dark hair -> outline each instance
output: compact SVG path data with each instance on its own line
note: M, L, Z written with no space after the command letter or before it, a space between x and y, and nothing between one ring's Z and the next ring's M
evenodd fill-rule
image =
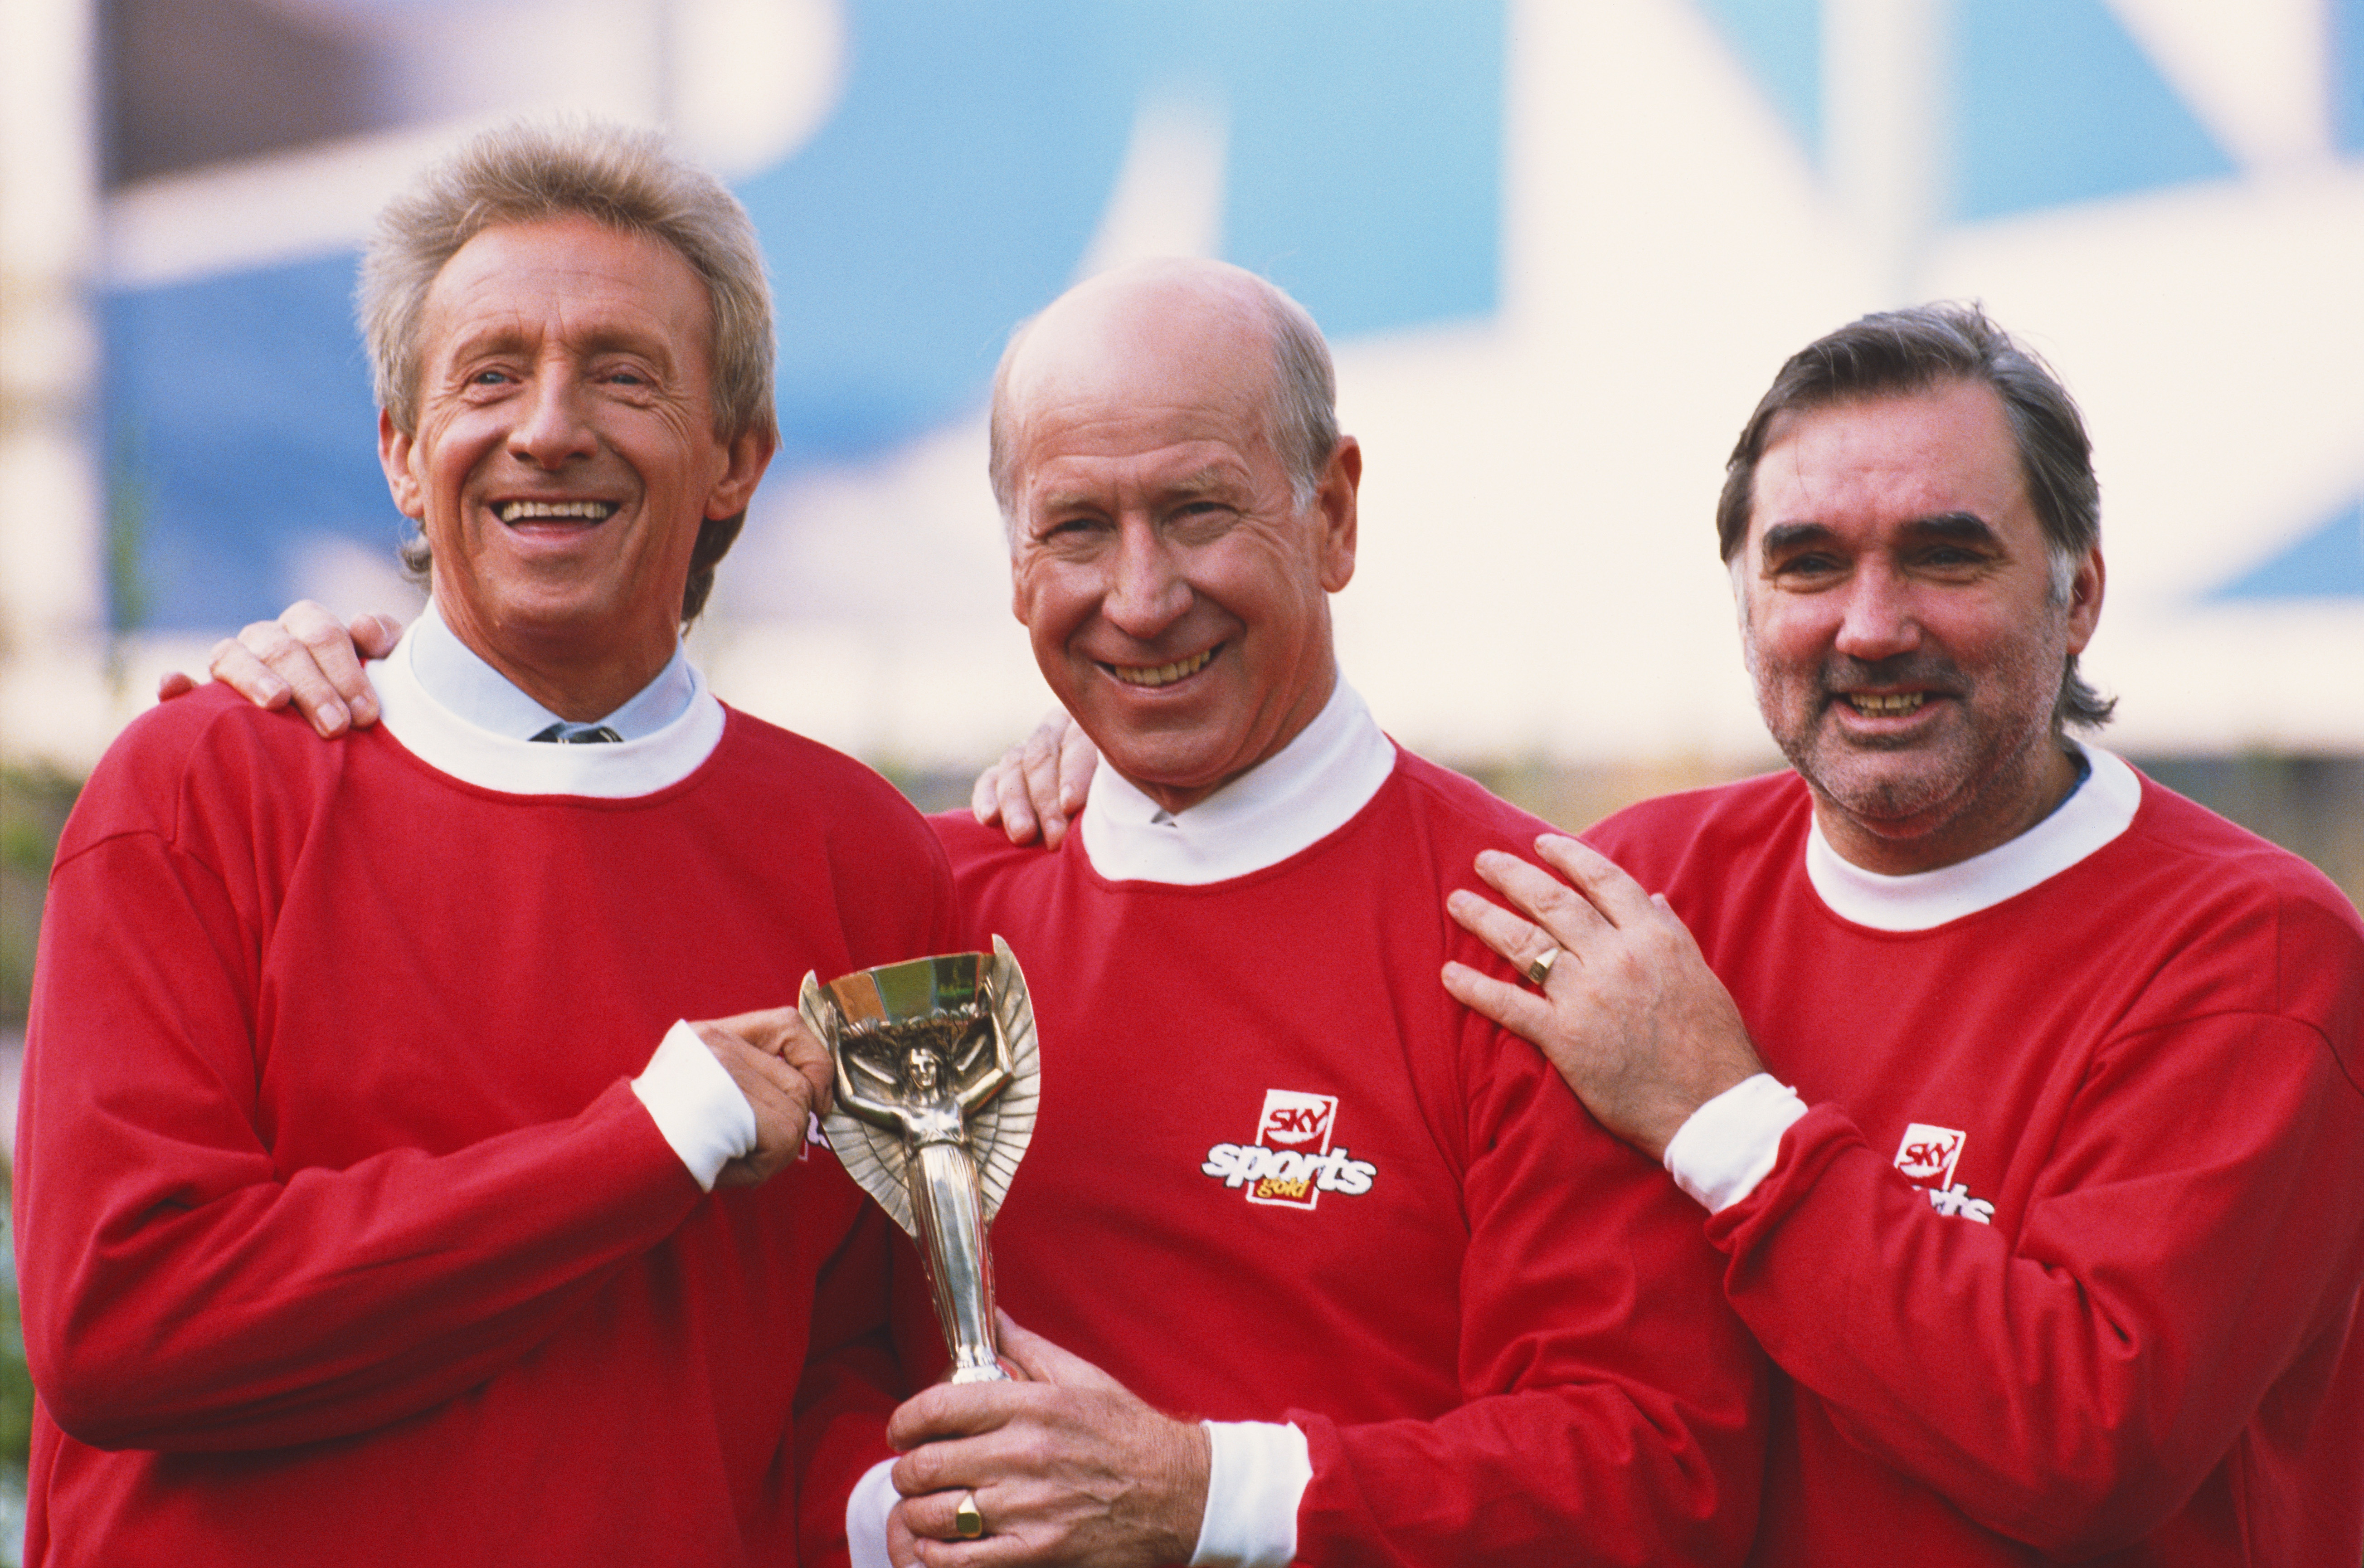
M2100 543L2099 493L2086 430L2075 401L2042 359L2012 338L1975 304L1936 303L1866 316L1819 339L1787 361L1746 422L1730 457L1717 510L1720 554L1730 564L1748 538L1756 468L1783 417L1840 402L1920 392L1948 382L1977 381L1992 387L2001 399L2017 447L2024 484L2047 541L2055 600L2066 601L2072 561ZM2115 707L2081 678L2071 652L2055 710L2054 724L2095 729L2108 722Z
M716 178L673 154L659 133L602 122L515 122L483 133L421 174L384 209L362 263L356 301L379 404L404 433L416 433L419 329L428 294L443 266L475 235L491 227L583 215L622 232L647 234L678 252L707 286L711 314L710 353L716 434L726 440L774 429L773 380L774 336L770 295L753 227L743 207ZM742 531L745 513L704 521L695 542L680 619L695 621L709 594L717 566ZM404 566L423 578L431 558L424 537L414 533L401 547Z

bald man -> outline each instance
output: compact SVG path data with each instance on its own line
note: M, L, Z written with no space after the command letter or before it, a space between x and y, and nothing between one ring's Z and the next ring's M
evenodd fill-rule
M991 476L1009 532L1015 610L1046 678L1109 759L1089 811L1056 848L1021 847L962 815L937 819L974 929L1005 933L1029 966L1046 1057L1042 1119L993 1237L1013 1357L1032 1382L931 1387L896 1414L897 1560L931 1562L1715 1562L1739 1554L1753 1522L1758 1434L1755 1362L1715 1296L1712 1259L1651 1164L1602 1134L1522 1043L1438 993L1434 977L1447 958L1511 972L1439 913L1481 849L1531 846L1542 824L1389 742L1336 668L1328 601L1354 575L1361 448L1337 430L1329 353L1310 317L1270 284L1217 263L1159 263L1081 285L1015 335L996 379ZM941 1362L931 1323L905 1313L907 1355Z

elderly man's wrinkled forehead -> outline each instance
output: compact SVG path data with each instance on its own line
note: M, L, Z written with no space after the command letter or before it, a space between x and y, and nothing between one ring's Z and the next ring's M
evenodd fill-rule
M1164 262L1105 275L1069 291L1035 319L1015 349L1003 391L1008 413L1020 431L1037 411L1107 407L1137 410L1163 408L1223 407L1263 411L1273 391L1274 360L1270 310L1249 275L1218 263Z

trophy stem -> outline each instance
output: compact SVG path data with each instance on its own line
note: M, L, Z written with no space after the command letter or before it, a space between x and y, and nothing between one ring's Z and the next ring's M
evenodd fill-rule
M955 1383L1009 1380L998 1361L994 1326L994 1291L985 1222L975 1162L965 1142L928 1142L907 1148L906 1164L921 1257L925 1263L937 1316L953 1357L952 1380Z

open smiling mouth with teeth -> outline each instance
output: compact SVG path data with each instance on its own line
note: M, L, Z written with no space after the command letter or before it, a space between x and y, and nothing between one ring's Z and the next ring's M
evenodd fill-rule
M1206 666L1221 647L1221 644L1184 659L1156 666L1123 666L1103 663L1100 666L1120 681L1129 685L1152 688L1166 686L1196 673Z
M513 500L500 505L496 514L504 525L527 521L557 520L603 521L618 510L617 504L609 501L587 500L551 501Z
M1924 705L1928 694L1917 691L1894 693L1842 693L1842 699L1857 712L1868 716L1900 716L1916 711Z

